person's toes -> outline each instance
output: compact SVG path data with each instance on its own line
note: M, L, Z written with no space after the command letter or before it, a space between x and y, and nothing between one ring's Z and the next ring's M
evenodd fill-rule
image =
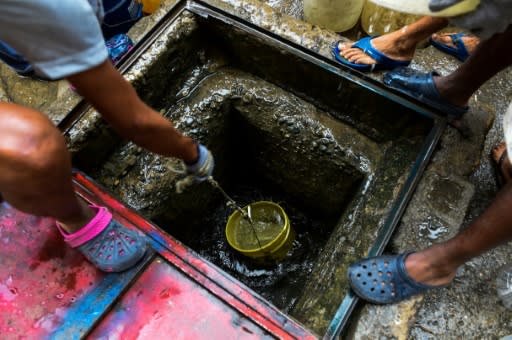
M354 43L355 42L339 42L338 43L337 47L340 52L343 52L351 48Z
M354 48L349 48L351 49L346 49L346 50L341 52L341 54L344 58L348 59L352 57L356 56L362 53L363 53L360 49Z
M510 161L506 152L507 150L505 142L501 142L494 147L491 152L492 158L496 165L504 182L509 182L512 178L512 167Z
M347 52L343 54L343 57L353 63L362 64L374 64L377 62L372 58L370 57L363 51L359 49L349 49L351 50L347 50Z
M435 34L435 33L431 35L432 40L445 45L449 47L456 47L451 36L449 35L455 34L457 33L451 33ZM476 36L470 35L465 35L461 37L461 39L468 52L468 53L472 53L476 46L480 43L480 39Z
M358 55L358 52L353 51L349 51L345 53L342 56L346 59L350 61L352 61L356 59Z
M493 159L496 163L498 163L506 150L506 146L505 142L502 142L493 147L492 151L492 155Z
M360 55L361 51L357 49L350 49L343 53L342 54L343 57L348 60L351 61L355 60L359 55Z
M369 57L365 52L358 48L352 48L353 42L337 42L337 46L339 53L339 55L347 60L352 63L361 64L367 64L369 65L377 63L373 58Z
M361 64L365 63L364 60L367 59L364 55L356 54L349 58L350 61L357 64Z
M347 54L346 59L353 63L357 63L358 62L356 61L360 59L360 55L356 53L352 53L348 55Z
M358 55L360 56L356 56L353 62L357 63L358 64L362 64L371 65L376 63L376 61L372 58L366 55Z
M455 47L455 46L451 37L450 36L451 33L447 33L449 34L433 34L432 36L432 40L441 43L450 47Z

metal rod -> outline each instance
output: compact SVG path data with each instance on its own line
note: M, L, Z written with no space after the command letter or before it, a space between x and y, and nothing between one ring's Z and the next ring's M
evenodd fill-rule
M229 205L231 206L239 211L242 215L242 216L248 220L257 242L260 249L262 248L262 246L255 228L254 225L251 215L250 205L247 206L248 211L246 212L224 191L216 180L211 176L208 177L208 182L211 184L221 192L228 202L228 207Z

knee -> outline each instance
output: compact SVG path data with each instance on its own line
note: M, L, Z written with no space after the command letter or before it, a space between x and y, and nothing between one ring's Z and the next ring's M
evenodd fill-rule
M37 129L28 136L27 140L20 142L17 149L18 153L22 158L23 167L24 166L33 171L42 173L46 173L59 166L59 163L61 163L69 157L66 149L64 139L57 131L41 129Z
M0 158L6 167L9 167L13 174L19 171L19 174L34 173L47 173L64 162L69 162L69 157L66 147L64 138L56 127L45 117L27 117L22 114L18 116L14 115L7 119L5 118L5 114L0 113Z

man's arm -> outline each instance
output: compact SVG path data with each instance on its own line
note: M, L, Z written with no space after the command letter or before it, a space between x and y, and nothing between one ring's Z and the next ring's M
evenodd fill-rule
M132 141L138 145L161 155L180 158L189 163L195 162L198 158L197 146L192 139L184 135L174 128L171 122L145 104L138 96L135 90L114 67L108 59L98 66L91 69L71 76L67 78L77 89L80 94L91 103L112 127L123 137Z

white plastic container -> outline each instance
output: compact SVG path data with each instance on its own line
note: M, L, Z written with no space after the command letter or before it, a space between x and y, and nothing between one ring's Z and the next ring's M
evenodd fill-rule
M346 31L354 27L358 21L362 11L365 1L366 0L304 0L303 2L305 19L310 23L336 32L341 32Z
M361 16L361 26L366 33L373 36L377 35L381 35L395 31L418 20L421 16L403 13L391 10L381 6L379 6L369 0L364 6Z

